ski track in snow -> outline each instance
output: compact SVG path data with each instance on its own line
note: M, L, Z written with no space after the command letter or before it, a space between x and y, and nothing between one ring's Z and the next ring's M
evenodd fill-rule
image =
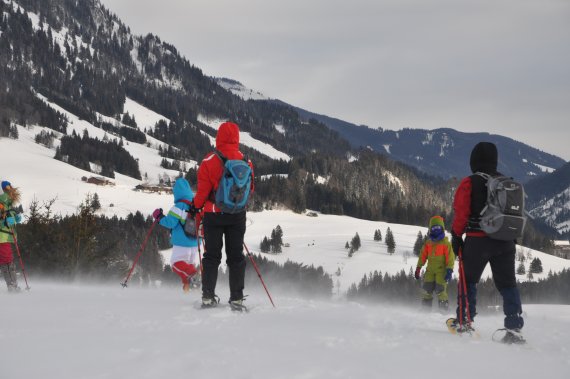
M525 336L529 342L528 347L507 346L491 342L491 333L503 324L501 313L479 316L475 323L481 335L480 340L448 334L444 322L448 315L420 313L419 308L381 305L364 305L342 301L308 300L274 296L277 308L273 309L264 293L256 288L247 301L255 308L248 314L233 313L226 307L208 310L196 310L192 304L200 299L198 291L185 294L178 288L142 288L133 283L125 290L119 285L75 285L40 282L32 279L30 292L12 296L1 288L0 342L4 347L0 356L1 377L8 379L32 378L53 379L176 378L326 378L439 378L458 375L463 379L500 378L566 378L570 368L570 356L567 342L570 337L570 306L540 305L525 305ZM219 283L219 293L223 301L227 300L227 283Z

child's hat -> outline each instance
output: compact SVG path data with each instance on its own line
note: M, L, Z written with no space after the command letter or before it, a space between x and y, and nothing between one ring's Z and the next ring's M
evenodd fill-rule
M434 216L430 219L429 223L429 227L430 229L434 226L438 225L442 227L442 229L445 229L444 220L441 216Z
M1 183L1 187L3 191L8 187L11 187L11 183L8 181L2 181Z

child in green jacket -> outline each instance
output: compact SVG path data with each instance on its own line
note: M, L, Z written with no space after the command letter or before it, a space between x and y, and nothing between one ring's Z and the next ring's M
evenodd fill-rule
M424 276L422 303L425 307L431 309L432 305L433 294L434 290L438 298L439 308L444 311L448 310L449 306L447 290L447 284L450 280L453 272L455 257L451 244L445 234L444 219L440 216L433 216L429 222L429 237L422 247L415 272L415 278L419 281L421 269L427 261L427 267Z

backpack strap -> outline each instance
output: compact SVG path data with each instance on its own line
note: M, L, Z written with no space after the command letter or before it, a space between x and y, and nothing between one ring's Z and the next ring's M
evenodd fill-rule
M187 210L182 210L185 212L189 215L190 215L190 207L192 206L192 202L186 199L180 199L182 200L178 200L181 202L188 205L189 207L189 209Z
M228 160L228 158L224 156L222 152L217 149L214 149L213 153L218 156L224 165ZM242 160L247 163L249 164L249 158L246 154L242 154L243 156Z
M192 203L191 201L184 199L183 199L179 200L179 201L184 203L190 206Z
M474 174L482 177L488 181L488 180L492 178L493 177L489 174L481 172L477 172Z
M224 166L228 159L224 156L222 152L217 149L214 149L214 154L218 156L218 157L222 162L222 163Z

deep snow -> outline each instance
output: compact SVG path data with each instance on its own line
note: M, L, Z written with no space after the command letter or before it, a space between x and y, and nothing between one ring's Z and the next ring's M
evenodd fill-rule
M566 378L570 369L570 306L525 305L525 335L529 342L527 347L507 346L491 342L491 333L502 324L502 314L483 315L475 321L481 336L480 340L448 334L444 324L447 315L421 313L418 309L383 305L370 306L353 303L318 300L310 301L275 296L277 308L273 309L264 294L253 288L247 302L254 307L249 314L234 314L226 307L209 310L198 310L193 305L199 293L184 294L179 288L140 288L133 283L125 290L121 286L69 285L33 281L31 291L11 296L1 288L0 375L1 379L67 379L182 378L284 378L432 378L459 377L463 379L500 378ZM227 284L219 284L219 294L227 297Z

